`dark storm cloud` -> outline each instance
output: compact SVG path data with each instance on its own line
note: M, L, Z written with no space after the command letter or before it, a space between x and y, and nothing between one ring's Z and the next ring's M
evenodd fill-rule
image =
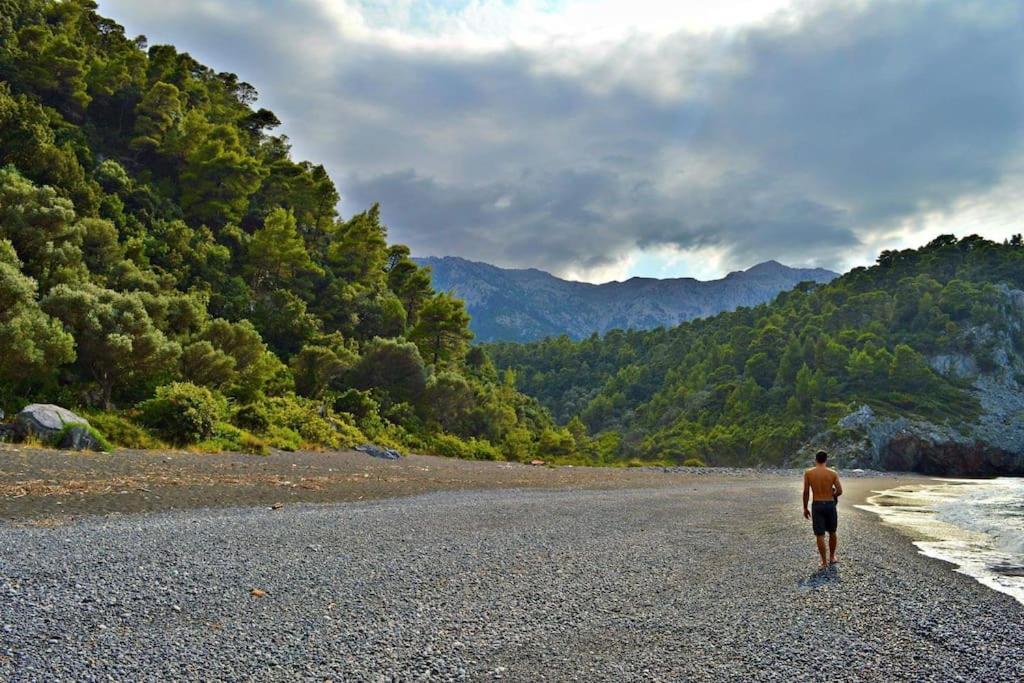
M340 185L346 214L379 200L393 236L421 254L456 254L509 265L578 270L612 263L637 247L718 248L732 265L767 259L838 266L864 241L921 211L940 209L997 185L1021 158L1024 135L1024 15L1018 2L924 2L820 3L794 21L769 23L731 35L674 35L655 44L629 40L583 59L568 49L474 52L390 45L346 36L316 4L195 1L156 13L133 2L104 2L102 9L160 40L172 41L255 84L286 125L299 155L326 163Z
M709 103L714 113L703 141L710 149L733 148L755 157L761 166L797 179L806 190L845 201L865 220L880 220L919 209L922 204L940 208L962 194L991 186L1020 154L1024 120L1024 16L1019 3L882 3L860 12L840 7L819 14L793 30L760 29L746 35L736 50L750 68L722 86Z

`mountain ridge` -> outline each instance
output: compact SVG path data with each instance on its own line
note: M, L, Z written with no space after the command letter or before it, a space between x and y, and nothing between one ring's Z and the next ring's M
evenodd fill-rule
M702 281L691 277L665 278L635 277L598 284L563 279L537 268L510 269L454 256L415 258L416 263L431 268L433 281L438 291L451 291L464 300L472 318L471 328L479 341L531 341L564 334L577 339L618 329L653 329L764 302L804 281L824 283L839 275L823 268L791 268L773 260L757 264L745 270L734 271L719 279Z

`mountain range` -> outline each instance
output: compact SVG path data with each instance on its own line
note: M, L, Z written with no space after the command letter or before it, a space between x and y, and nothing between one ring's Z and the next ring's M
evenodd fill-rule
M472 317L471 328L478 341L530 341L563 334L578 339L615 329L652 329L768 301L803 281L828 282L838 275L826 269L801 269L788 267L775 261L768 261L717 280L702 281L691 278L660 279L635 277L625 281L594 284L565 280L538 269L505 269L488 264L450 256L418 258L417 263L431 268L434 286L439 291L451 291L464 300Z

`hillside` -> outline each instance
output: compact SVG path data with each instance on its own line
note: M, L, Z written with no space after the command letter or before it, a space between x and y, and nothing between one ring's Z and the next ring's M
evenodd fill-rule
M469 348L468 318L462 302L432 288L428 272L413 263L405 246L390 244L377 207L358 207L348 220L338 215L339 192L321 165L291 159L288 139L273 132L280 122L272 111L256 107L257 90L233 73L220 72L167 45L148 45L145 37L129 38L89 0L3 0L0 16L0 409L13 413L29 402L56 403L83 413L100 432L119 445L198 444L198 448L264 451L268 448L345 447L371 440L388 445L477 458L530 458L550 422L545 412L498 377L485 355Z
M434 285L439 291L450 291L465 301L471 317L471 329L479 341L530 341L564 334L575 339L582 339L594 333L602 334L613 329L648 329L673 326L685 321L764 302L804 281L826 282L836 277L835 273L822 269L795 269L770 261L716 280L632 278L624 282L612 282L598 285L564 280L537 269L504 269L455 257L415 259L418 264L431 268Z
M682 461L691 457L718 464L785 463L802 449L828 446L846 463L938 473L1024 473L1024 247L1019 236L1004 245L973 237L942 236L921 249L882 253L874 267L856 269L825 285L803 285L765 304L687 323L670 330L613 333L576 342L564 337L526 345L496 344L488 347L498 366L516 371L519 388L547 405L571 431L592 431L615 456Z

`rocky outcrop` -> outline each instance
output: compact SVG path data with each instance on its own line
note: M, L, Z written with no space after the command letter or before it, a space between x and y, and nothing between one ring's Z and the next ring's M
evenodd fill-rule
M87 420L64 408L53 404L30 404L20 411L14 418L14 432L20 438L31 436L46 440L53 440L67 424L89 424Z
M910 471L933 475L1024 475L1024 451L1014 450L1017 434L1007 433L1008 439L978 437L951 427L903 418L880 418L867 405L862 407L838 421L838 426L852 435L835 445L845 457L845 461L854 466L876 469Z
M827 441L846 462L855 466L943 475L1024 475L1024 359L1014 346L1013 337L1024 329L1024 292L1001 286L1005 304L1005 324L998 330L988 325L973 327L963 332L962 347L975 349L985 357L980 363L978 354L946 353L929 358L930 365L937 372L957 381L968 383L980 406L980 415L957 425L939 425L906 417L879 416L868 406L863 406L837 421L837 434L820 437L819 441Z

